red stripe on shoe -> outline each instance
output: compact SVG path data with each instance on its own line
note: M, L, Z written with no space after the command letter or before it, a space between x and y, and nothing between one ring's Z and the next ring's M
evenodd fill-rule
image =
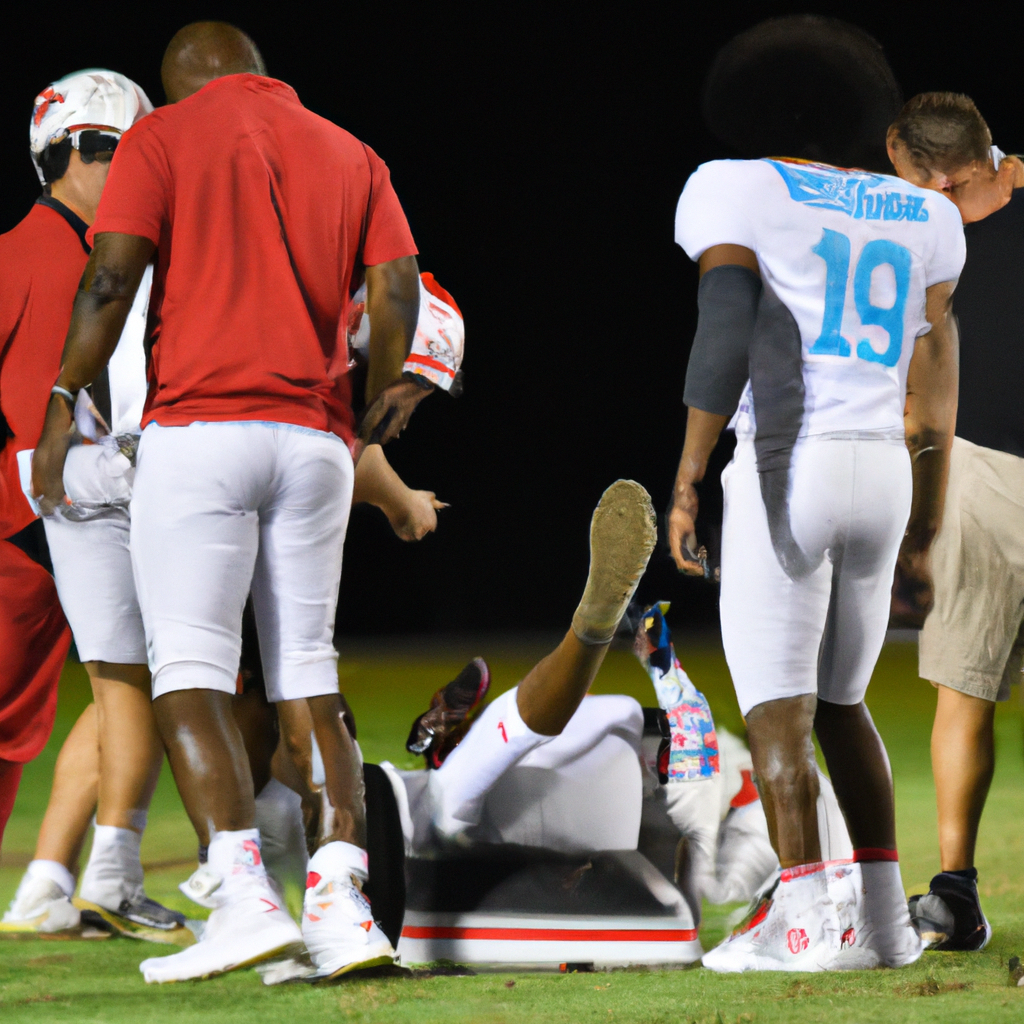
M894 849L874 848L861 848L854 850L853 860L858 863L883 861L892 862L898 862L898 851Z
M781 873L781 881L786 882L791 881L795 879L809 876L818 872L824 871L825 867L824 862L813 862L808 864L798 865L785 869Z
M307 875L306 884L306 888L314 888L322 879L321 875L314 871L310 871Z
M476 927L443 927L406 925L401 932L403 937L413 939L456 939L522 941L646 941L669 942L692 941L697 939L697 929L617 929L613 930Z

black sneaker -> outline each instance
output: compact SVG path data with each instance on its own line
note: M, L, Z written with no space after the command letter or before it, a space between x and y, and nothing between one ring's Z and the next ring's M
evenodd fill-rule
M424 755L429 769L440 768L444 760L459 743L478 714L490 684L489 668L483 658L474 658L453 681L434 694L429 709L414 721L405 748L411 753Z
M969 876L966 872L943 872L933 877L928 894L911 897L908 905L912 923L929 949L945 951L980 951L989 941L992 930L982 911L976 885L977 872L972 868Z
M195 937L187 926L185 916L150 899L143 893L132 899L123 899L117 911L112 911L95 903L78 898L73 901L81 911L81 922L97 928L110 930L132 938L185 946L195 941Z

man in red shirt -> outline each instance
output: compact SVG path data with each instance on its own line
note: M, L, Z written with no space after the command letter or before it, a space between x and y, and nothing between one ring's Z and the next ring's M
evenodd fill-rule
M57 597L43 526L21 491L19 468L41 433L47 395L59 369L59 354L70 316L71 303L90 251L84 235L95 214L119 134L151 106L136 84L113 72L97 71L69 76L51 84L36 99L30 129L33 158L44 192L21 223L0 238L0 539L0 609L0 840L12 806L23 763L36 757L52 730L56 701L56 685L70 644L70 633ZM93 662L89 672L94 678L100 662ZM68 914L77 914L66 900Z
M215 904L202 941L174 956L148 960L140 966L148 982L204 977L270 958L304 941L321 977L393 960L393 953L359 888L367 873L361 772L352 742L340 723L336 656L331 641L352 485L354 425L347 392L344 321L358 267L365 267L371 330L364 439L386 441L402 428L425 389L401 373L417 321L420 294L415 245L382 160L347 132L304 109L291 87L267 77L260 54L245 34L222 23L197 23L178 32L165 53L161 74L169 103L124 135L93 228L96 244L76 301L61 371L32 468L35 492L51 505L60 501L72 395L92 380L109 358L145 266L157 256L150 310L149 389L133 493L131 547L149 652L156 717L185 806L198 833L210 837L203 898ZM286 714L290 702L306 702L326 768L320 847L311 860L301 935L270 888L259 851L251 776L231 707L239 661L242 608L252 590L268 694Z

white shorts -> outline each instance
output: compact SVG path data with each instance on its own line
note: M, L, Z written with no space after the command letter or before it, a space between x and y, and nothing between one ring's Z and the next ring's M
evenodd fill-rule
M742 714L762 702L815 693L825 701L850 706L862 700L883 643L888 620L894 567L909 516L912 486L909 456L903 441L814 437L797 441L790 468L787 516L793 539L804 557L808 573L794 580L785 572L773 547L752 440L739 439L734 458L722 475L724 499L720 612L724 648Z
M129 545L130 520L126 508L113 508L100 517L78 522L56 515L43 518L59 598L73 633L80 660L84 662L99 661L115 664L147 664L145 634L134 582Z
M345 535L351 506L354 469L347 445L334 435L283 424L255 423L194 423L185 427L148 426L143 433L138 454L132 506L131 553L147 642L154 697L180 689L213 689L234 694L239 665L242 611L251 588L268 698L275 701L338 693L337 655L332 642Z

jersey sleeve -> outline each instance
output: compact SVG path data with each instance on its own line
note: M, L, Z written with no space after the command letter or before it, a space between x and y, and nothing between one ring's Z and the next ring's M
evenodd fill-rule
M107 232L142 236L159 246L162 232L168 223L172 186L170 170L161 142L146 123L128 131L117 148L103 192L95 221L88 233L87 240L92 244L96 234Z
M715 245L728 244L742 245L756 252L755 225L748 214L746 200L752 184L749 172L752 161L719 160L703 164L689 178L677 205L675 228L675 240L692 260L696 261L708 249Z
M936 223L935 246L926 268L926 286L957 280L962 270L966 256L966 243L961 216L958 209L952 201L937 192L930 192L927 204Z
M406 256L414 255L418 252L404 212L392 185L387 165L367 146L372 171L373 191L362 262L367 266L373 266Z

